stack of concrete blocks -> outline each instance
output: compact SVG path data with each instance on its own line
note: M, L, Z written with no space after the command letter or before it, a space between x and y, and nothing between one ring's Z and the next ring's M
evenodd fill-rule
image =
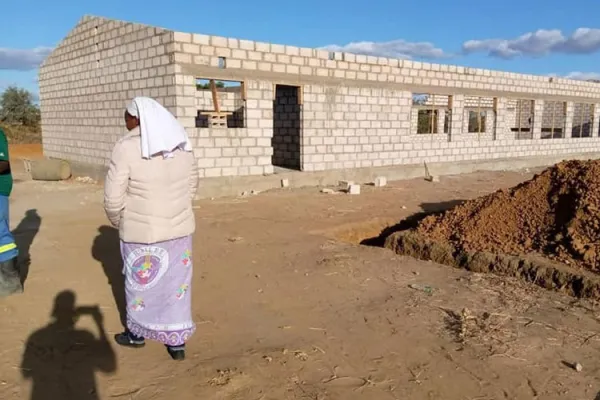
M242 86L231 86L217 89L217 99L220 111L230 114L227 119L228 126L235 128L244 127L245 116L244 113L244 102L241 91ZM211 88L197 90L196 95L196 107L198 111L196 125L198 127L208 127L208 118L205 112L214 112L215 108Z
M376 177L374 181L374 186L377 187L383 187L387 185L387 181L386 177L380 176L378 177Z
M523 157L590 153L599 151L598 119L594 120L592 138L572 138L569 126L573 119L573 102L594 104L596 117L600 98L600 85L596 83L437 64L303 48L213 36L182 33L92 17L83 20L56 49L41 68L40 79L44 149L46 155L93 164L106 164L113 143L124 131L122 118L124 106L133 95L148 95L156 98L172 110L189 132L203 177L217 177L272 174L275 85L299 86L302 99L302 115L300 167L303 172L443 162L451 163ZM196 79L202 78L245 81L245 123L243 128L196 128L198 109ZM412 120L412 93L425 93L451 97L449 133L417 134ZM465 100L467 96L496 98L495 133L476 140L464 139ZM567 102L566 138L559 140L540 140L544 99ZM525 104L534 104L533 135L519 141L513 131L516 116L510 105L515 99L523 99Z

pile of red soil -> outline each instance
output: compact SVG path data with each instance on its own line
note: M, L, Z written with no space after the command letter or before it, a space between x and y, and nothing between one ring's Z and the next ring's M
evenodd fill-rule
M448 242L458 249L469 252L480 251L518 255L534 253L574 266L582 267L595 272L600 272L600 161L568 161L555 165L528 181L508 190L503 190L465 203L441 215L426 217L417 228L417 232L435 241Z

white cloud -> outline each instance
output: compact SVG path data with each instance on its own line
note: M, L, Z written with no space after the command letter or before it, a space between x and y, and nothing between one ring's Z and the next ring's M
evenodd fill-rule
M569 79L586 81L589 80L600 80L600 73L592 72L586 72L574 71L564 75L552 73L546 75L550 77L565 78Z
M22 49L0 48L0 70L9 70L26 71L36 69L51 52L53 48L45 47L40 47L32 49Z
M584 54L588 54L600 50L600 29L586 28L579 28L567 37L559 30L549 30L541 29L534 32L530 32L513 39L497 39L471 40L464 42L462 47L463 53L468 54L476 52L486 52L491 56L508 59L514 58L518 56L526 56L537 57L553 53Z
M401 39L384 42L372 42L368 41L352 42L345 45L327 45L323 49L331 51L336 51L382 57L408 59L414 58L433 59L437 59L449 57L442 49L435 47L432 43L426 42L408 42Z
M590 28L578 28L565 42L561 47L563 52L568 53L573 53L586 54L595 52L600 49L600 29Z
M584 72L574 71L564 76L565 78L577 80L600 80L600 73L590 72Z

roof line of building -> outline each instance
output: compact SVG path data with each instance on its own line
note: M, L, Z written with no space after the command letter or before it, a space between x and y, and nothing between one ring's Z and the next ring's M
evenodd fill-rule
M487 72L494 73L507 73L511 74L516 78L524 79L531 78L539 79L540 77L549 79L552 78L569 84L574 83L581 84L592 87L596 87L599 83L595 81L586 81L578 80L562 77L553 77L542 75L518 73L514 72L490 69L476 68L472 68L457 64L448 64L424 62L385 57L367 56L367 64L389 65L396 61L401 60L405 63L414 63L418 65L432 66L436 65L441 66L454 66L458 68L464 68L474 75L487 75ZM200 34L197 32L185 32L158 26L135 22L127 21L99 16L91 15L86 15L79 21L82 22L92 19L100 19L106 21L114 21L141 26L147 27L164 29L169 32L188 34ZM326 58L343 59L345 54L352 54L356 56L362 56L359 54L324 50L321 48L312 48L293 46L302 49L311 50L316 50L325 54L317 58ZM248 40L256 43L285 46L289 45L267 42L261 42L248 39L234 38L230 38L218 35L207 35L213 37L227 39Z

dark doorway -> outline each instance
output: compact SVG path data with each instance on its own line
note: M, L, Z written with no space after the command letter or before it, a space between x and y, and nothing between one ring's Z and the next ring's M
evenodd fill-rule
M288 169L301 170L301 88L296 86L276 85L275 92L275 99L273 103L273 115L274 121L272 145L273 151L272 162L273 166Z

